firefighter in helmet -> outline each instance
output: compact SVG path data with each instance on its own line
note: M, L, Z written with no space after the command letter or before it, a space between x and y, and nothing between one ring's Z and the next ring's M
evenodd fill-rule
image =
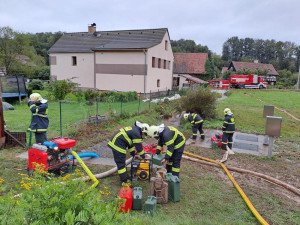
M225 118L223 124L222 129L223 133L222 140L222 149L225 150L226 150L227 140L228 142L228 146L231 150L232 148L233 140L233 136L235 129L235 120L233 116L233 114L229 108L225 108L224 111Z
M142 138L146 135L149 128L148 124L136 121L134 126L128 127L123 128L115 132L111 139L108 143L108 145L112 150L115 162L117 166L119 176L122 183L127 183L128 177L125 164L126 158L126 149L128 149L130 153L133 157L137 157L135 151L136 150L141 158L145 159L145 153L142 146Z
M187 113L185 114L184 115L184 119L189 121L190 122L192 126L192 130L193 134L192 139L193 142L191 143L195 143L197 137L197 133L199 129L201 140L204 140L205 138L204 132L202 128L203 126L203 120L199 114L193 113Z
M150 126L148 131L147 134L148 136L153 138L158 139L158 144L156 150L156 154L160 154L162 149L163 145L167 145L167 152L164 159L163 158L162 163L165 167L166 165L167 172L179 177L180 169L180 164L185 144L185 138L183 134L175 128L170 126L166 126L162 124L158 126Z
M31 123L28 129L28 131L33 132L35 133L36 143L40 143L43 144L46 140L47 142L47 129L49 124L48 113L48 109L47 100L43 99L41 95L37 93L34 93L30 95L28 105L32 113L32 118Z

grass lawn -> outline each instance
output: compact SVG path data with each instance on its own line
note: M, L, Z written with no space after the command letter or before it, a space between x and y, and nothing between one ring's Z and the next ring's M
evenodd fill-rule
M85 119L97 114L97 107L96 103L93 105L87 105L86 102L79 103L77 102L61 102L62 120L62 130L63 136L70 136L72 132L70 125L77 124L81 122ZM14 106L16 110L4 111L4 119L7 125L6 129L10 131L17 132L25 132L30 125L31 117L31 113L26 103L19 104L17 102ZM60 102L49 102L48 105L49 112L48 115L50 121L48 131L47 133L49 138L57 136L60 136ZM153 103L146 103L136 100L138 101L128 102L122 103L122 114L129 114L137 113L149 108L153 107ZM98 112L101 116L107 113L111 110L115 110L117 115L121 115L121 103L112 103L100 102L98 106Z
M236 125L236 129L240 131L252 133L264 134L265 130L266 120L263 116L264 105L273 105L286 110L295 116L300 119L300 92L290 91L291 92L283 91L271 91L267 90L263 91L257 90L232 90L229 98L219 101L217 105L218 116L217 120L211 121L212 125L213 127L220 120L218 124L220 128L224 117L223 112L224 108L230 108L234 114ZM300 134L299 122L293 119L286 114L275 109L274 112L274 116L281 117L283 119L281 132L282 140L295 142L300 144L299 134ZM262 99L265 103L260 102L256 99Z
M259 224L238 193L222 169L201 165L183 159L181 169L181 201L177 203L170 202L164 205L158 205L157 212L154 216L147 215L142 211L132 211L130 216L139 218L142 224L250 224ZM259 98L269 105L273 104L288 111L300 119L300 92L245 90L233 90L228 98L217 102L218 117L210 121L205 121L204 127L220 128L224 117L223 112L224 108L229 107L233 112L236 119L236 126L239 131L264 134L266 120L262 117L264 104L255 99ZM238 154L229 157L226 165L247 169L268 175L300 188L299 182L300 166L299 127L300 123L292 119L284 113L275 110L275 116L283 117L282 130L282 138L276 138L277 154L270 158ZM271 224L299 224L300 218L300 197L282 188L261 179L237 173L231 173L244 191L254 206L264 219ZM161 121L157 115L148 113L122 120L103 123L98 126L84 130L75 137L78 142L77 150L82 149L109 138L118 127L131 125L136 120L157 124ZM21 160L14 157L25 150L17 148L0 150L0 177L5 180L0 186L0 195L5 194L22 179L17 173L24 173L27 166L27 160ZM68 132L66 125L76 123L91 115L95 115L96 106L63 103L63 111L64 133ZM30 119L30 114L27 105L17 105L15 111L5 112L5 119L11 131L22 131L27 129ZM110 189L111 194L102 198L108 202L117 196L120 189L119 177L115 175L100 180L97 189L104 190L105 185ZM59 135L59 103L49 103L50 135ZM217 149L207 149L195 146L186 146L185 150L212 159L222 159L223 152ZM150 193L149 182L133 182L134 186L143 186L143 203ZM106 171L112 167L89 165L90 170L95 174ZM109 108L109 105L99 105L100 115L112 109L120 110L120 105ZM138 101L130 108L133 113L137 111ZM143 103L144 108L149 107L148 103ZM124 110L128 110L124 103Z

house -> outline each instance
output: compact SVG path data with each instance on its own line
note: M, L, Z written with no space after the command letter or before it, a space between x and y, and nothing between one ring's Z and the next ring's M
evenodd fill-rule
M134 91L144 93L154 92L160 90L166 90L171 89L172 85L173 54L170 42L169 32L167 28L155 29L128 30L106 31L96 31L96 24L93 24L88 27L88 32L66 33L49 49L51 78L59 80L74 78L73 82L79 83L79 87L85 89L127 91Z
M266 64L258 63L256 60L254 63L250 62L242 62L232 61L229 66L228 69L228 70L237 71L245 69L254 70L267 70L268 72L266 78L268 83L272 85L274 85L276 84L277 76L279 75L272 64Z
M205 65L206 61L208 58L208 54L206 53L174 53L174 61L173 82L173 88L177 87L177 88L181 89L189 86L196 83L199 84L208 83L196 77L198 75L204 75L205 73Z

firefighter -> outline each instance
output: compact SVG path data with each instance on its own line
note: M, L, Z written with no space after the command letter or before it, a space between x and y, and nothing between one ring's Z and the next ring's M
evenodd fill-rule
M30 100L28 103L28 105L33 115L32 118L31 123L28 129L28 131L33 132L35 133L36 143L40 143L43 144L46 140L47 142L47 129L49 124L48 113L48 109L47 100L43 99L41 95L37 93L34 93L30 95Z
M175 128L170 126L166 126L163 124L159 125L161 126L150 126L147 135L158 140L158 144L156 150L156 154L160 154L162 149L163 145L167 145L167 152L164 159L163 158L162 163L166 168L168 173L172 173L174 175L179 177L180 169L180 164L185 144L185 138L183 134Z
M193 131L192 139L192 143L195 143L197 137L197 133L199 129L201 140L204 140L205 138L204 132L202 128L203 124L203 120L199 114L193 113L187 113L185 114L184 115L184 119L189 121L191 123L192 127L192 133Z
M111 139L108 143L108 145L112 150L114 158L115 163L116 163L121 183L127 183L128 178L125 161L126 161L126 149L128 149L130 153L133 157L138 158L135 154L135 149L136 149L140 157L144 159L145 157L145 153L142 146L142 139L146 133L149 127L149 125L145 123L141 123L138 121L136 121L134 126L128 127L123 128L115 132Z
M233 114L229 108L225 108L224 111L225 118L223 124L222 129L223 133L222 140L222 149L225 150L226 150L227 141L228 141L228 145L229 149L232 149L233 140L233 136L235 129L235 121L233 115Z

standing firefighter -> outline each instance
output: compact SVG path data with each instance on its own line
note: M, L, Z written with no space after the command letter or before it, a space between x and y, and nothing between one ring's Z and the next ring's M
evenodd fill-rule
M222 132L223 130L222 143L222 149L225 150L226 150L227 140L228 142L228 146L231 150L232 148L233 140L233 136L235 129L235 121L233 115L233 114L229 108L226 108L224 111L225 118L223 123Z
M159 139L158 140L158 144L156 150L156 154L160 154L162 149L163 145L167 145L167 152L164 159L162 161L163 165L167 167L166 168L168 173L172 172L172 174L179 177L180 169L180 164L185 144L185 138L183 134L175 128L170 126L166 126L163 124L159 125L161 126L150 126L147 135L153 138Z
M36 143L40 143L43 144L46 140L47 142L47 129L49 124L48 113L48 109L47 100L43 99L41 95L37 93L34 93L30 95L30 100L28 103L28 105L33 115L32 118L31 123L28 129L28 131L33 132L35 133Z
M200 115L199 115L195 113L189 114L191 113L186 113L188 114L184 114L184 119L188 120L192 125L192 130L193 134L192 139L193 142L191 143L195 143L197 137L197 133L199 129L199 131L201 136L201 140L204 140L205 138L204 132L202 128L203 126L203 120Z
M131 155L135 157L135 149L136 149L139 155L144 159L145 157L145 153L142 146L142 142L143 134L147 134L146 133L150 125L136 121L135 126L123 128L114 133L113 137L111 139L108 143L108 145L112 150L114 158L114 160L117 166L119 176L122 183L127 183L128 176L127 174L125 160L126 162L126 149L128 149Z

